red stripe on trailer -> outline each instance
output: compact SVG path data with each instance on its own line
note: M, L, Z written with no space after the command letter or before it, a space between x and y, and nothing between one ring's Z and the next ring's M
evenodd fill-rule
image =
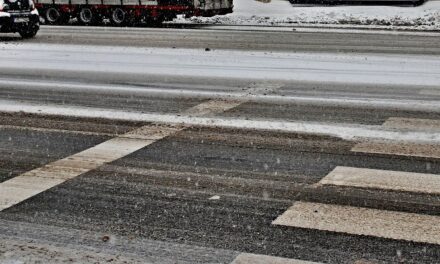
M63 12L71 12L72 10L71 6L69 5L61 5L59 6L59 10L61 10Z
M193 9L187 6L175 5L152 5L150 6L145 6L145 8L150 9L156 10L159 11L165 10L174 11L186 11L191 9Z
M177 11L184 11L192 9L192 8L188 6L178 5L126 5L122 6L125 8L140 9L147 9L152 10L154 9L158 11L166 10ZM89 5L97 9L110 9L114 7L113 5ZM61 5L63 6L59 9L65 8L62 10L70 10L71 7L68 5Z
M148 10L152 12L165 11L174 11L178 12L183 11L187 11L194 10L192 7L180 5L124 5L124 8L130 8L138 10ZM104 7L107 8L109 7Z

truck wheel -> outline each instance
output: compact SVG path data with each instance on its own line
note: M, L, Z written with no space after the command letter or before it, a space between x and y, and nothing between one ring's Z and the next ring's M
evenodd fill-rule
M52 25L61 23L60 22L61 18L61 14L58 9L57 9L53 7L49 7L45 12L45 16L44 16L46 23Z
M95 20L95 16L92 10L88 7L84 7L80 9L80 10L77 17L78 22L83 25L89 25L94 24Z
M116 26L122 26L126 24L126 20L127 15L125 11L123 9L119 8L116 8L112 10L110 18L111 23Z

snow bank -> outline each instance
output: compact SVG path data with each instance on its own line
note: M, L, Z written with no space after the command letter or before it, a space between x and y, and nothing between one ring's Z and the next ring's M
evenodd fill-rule
M420 6L415 7L411 6L308 6L291 5L287 0L273 0L268 3L264 3L253 0L234 0L234 13L223 16L217 16L209 18L195 17L187 19L181 18L175 21L182 23L196 23L238 25L296 25L300 24L305 25L353 25L369 27L393 28L394 27L424 30L440 30L440 1L430 1Z

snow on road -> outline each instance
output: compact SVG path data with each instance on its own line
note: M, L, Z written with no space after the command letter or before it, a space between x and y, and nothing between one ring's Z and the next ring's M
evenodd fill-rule
M411 29L428 30L440 30L440 1L429 1L422 5L417 7L409 6L308 6L292 5L288 0L273 0L268 3L264 3L254 0L234 0L234 12L225 16L217 16L209 18L196 17L188 19L178 19L177 22L237 25L287 25L300 24L311 25L315 24L324 25L351 25L374 27L386 27L391 28L395 27Z
M350 83L412 85L424 85L437 87L440 82L440 56L411 55L307 53L255 52L246 51L214 50L210 51L191 49L145 48L100 46L58 45L24 43L19 45L0 44L0 69L14 70L18 72L31 71L61 71L83 72L101 74L109 74L116 73L142 75L160 75L202 77L237 78L245 78L251 80L271 80L337 82Z
M11 113L23 113L47 116L59 116L106 119L125 121L136 121L187 126L228 128L280 132L286 132L316 134L328 135L348 140L366 139L392 141L402 141L419 143L440 144L440 134L436 131L397 130L393 128L389 128L375 125L364 125L340 123L275 120L267 119L269 120L219 117L201 117L184 114L173 114L149 113L90 107L64 105L46 104L37 104L8 100L0 100L0 112Z

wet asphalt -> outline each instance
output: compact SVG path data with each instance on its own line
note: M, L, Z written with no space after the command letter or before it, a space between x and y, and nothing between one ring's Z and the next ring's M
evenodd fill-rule
M437 36L411 35L388 34L375 34L367 32L363 34L330 32L307 32L295 31L294 26L290 31L284 30L280 33L276 28L272 30L240 30L240 27L235 27L231 30L222 30L210 25L180 29L176 28L128 28L102 27L48 26L43 26L36 39L26 40L26 42L39 43L66 44L99 45L129 46L142 47L142 46L168 48L176 47L202 49L208 48L213 49L256 50L285 51L292 51L365 53L418 54L439 54L440 50L438 46ZM17 41L15 35L3 40Z
M129 263L231 263L238 254L244 252L329 263L439 263L440 246L414 242L271 225L273 221L296 201L317 202L440 216L440 196L380 190L314 185L337 166L341 166L440 174L440 159L350 152L356 142L324 135L244 130L202 126L187 128L124 157L81 175L0 212L0 262L8 260L8 256L33 256L26 262ZM43 27L38 38L29 42L45 43L144 46L153 47L212 48L280 51L405 53L438 55L440 50L439 38L424 36L358 34L253 32L200 29L132 29L127 32L117 28L105 28ZM145 113L176 114L213 98L206 97L155 94L145 91L135 93L122 90L126 88L160 88L168 91L185 90L208 92L241 92L256 85L253 81L241 79L194 78L174 76L154 76L90 75L82 73L55 71L32 71L14 72L3 69L1 79L65 84L65 89L1 84L0 99L36 104L101 108ZM71 155L142 126L147 123L96 119L0 113L0 183L26 172ZM439 113L435 111L312 103L259 101L246 103L216 116L226 118L350 124L379 126L390 117L439 119ZM282 96L308 96L327 99L395 99L419 102L440 100L440 93L434 87L384 86L282 82L275 94ZM88 84L123 88L118 90L73 89ZM10 37L5 42L17 43L17 39Z
M437 215L440 209L440 196L334 187L314 187L316 183L337 165L440 174L440 160L431 159L351 153L350 148L356 143L325 136L204 128L192 128L180 132L120 159L61 184L0 213L0 220L6 228L1 237L19 241L36 240L40 245L53 244L79 250L85 246L78 236L91 236L85 243L99 252L111 249L115 244L101 241L106 236L118 241L129 240L128 244L112 250L124 256L142 260L146 255L160 264L175 258L195 263L230 263L239 251L330 263L353 263L357 261L423 263L433 263L439 258L440 246L287 227L274 226L270 223L296 200L311 201ZM2 125L22 123L21 128L0 128L1 139L13 138L2 144L2 170L13 174L2 176L3 180L47 162L67 156L105 140L110 136L142 124L84 120L69 120L13 115L3 118ZM72 125L64 130L60 131L60 121ZM139 246L144 243L150 243L147 249ZM218 200L208 199L218 195ZM201 252L194 253L195 248Z

